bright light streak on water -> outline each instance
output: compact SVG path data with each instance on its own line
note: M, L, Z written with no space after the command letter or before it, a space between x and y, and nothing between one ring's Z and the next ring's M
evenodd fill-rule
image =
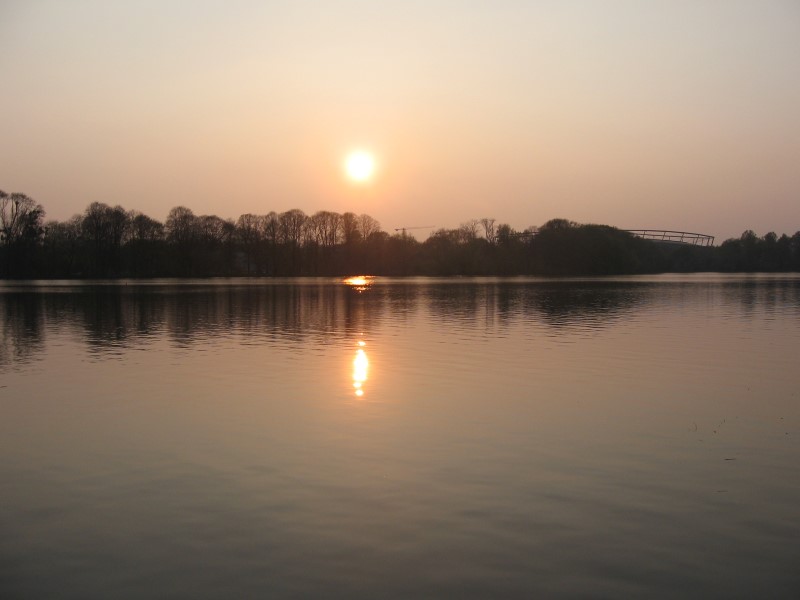
M364 394L364 383L368 380L369 360L365 351L363 348L366 342L360 341L358 343L359 347L356 351L355 357L353 361L353 386L355 390L355 395L361 398Z

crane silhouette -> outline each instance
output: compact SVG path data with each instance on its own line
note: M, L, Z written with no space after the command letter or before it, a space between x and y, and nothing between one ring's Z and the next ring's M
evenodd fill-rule
M437 226L411 226L409 227L405 227L397 228L396 227L395 232L402 232L403 237L407 236L407 231L409 230L424 229L432 229L436 227Z

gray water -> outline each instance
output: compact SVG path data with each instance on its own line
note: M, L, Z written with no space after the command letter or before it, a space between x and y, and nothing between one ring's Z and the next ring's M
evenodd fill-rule
M796 598L800 595L800 281L797 277L693 275L587 280L384 280L353 286L334 280L240 280L1 284L0 297L0 598L47 598L441 597L448 598Z

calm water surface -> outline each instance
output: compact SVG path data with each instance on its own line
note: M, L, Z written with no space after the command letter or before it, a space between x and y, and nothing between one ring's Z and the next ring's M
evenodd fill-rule
M498 597L798 598L800 589L800 278L789 276L696 275L592 280L376 280L364 289L330 280L1 284L0 296L0 598L14 598Z

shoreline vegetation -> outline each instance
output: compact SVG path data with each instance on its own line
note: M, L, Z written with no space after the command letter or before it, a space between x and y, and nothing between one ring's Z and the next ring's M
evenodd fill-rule
M717 246L658 243L608 225L582 224L555 218L541 226L518 231L489 217L465 221L457 229L435 229L423 243L403 231L392 235L382 230L378 221L368 215L322 211L309 215L298 209L260 215L243 214L236 221L212 215L196 215L184 205L172 208L164 224L139 212L96 202L89 205L84 212L65 221L45 220L45 209L25 194L0 192L0 277L5 279L201 277L226 276L341 276L356 273L391 276L502 276L525 275L552 276L585 276L684 272L800 272L800 232L779 236L772 231L761 237L750 230Z

